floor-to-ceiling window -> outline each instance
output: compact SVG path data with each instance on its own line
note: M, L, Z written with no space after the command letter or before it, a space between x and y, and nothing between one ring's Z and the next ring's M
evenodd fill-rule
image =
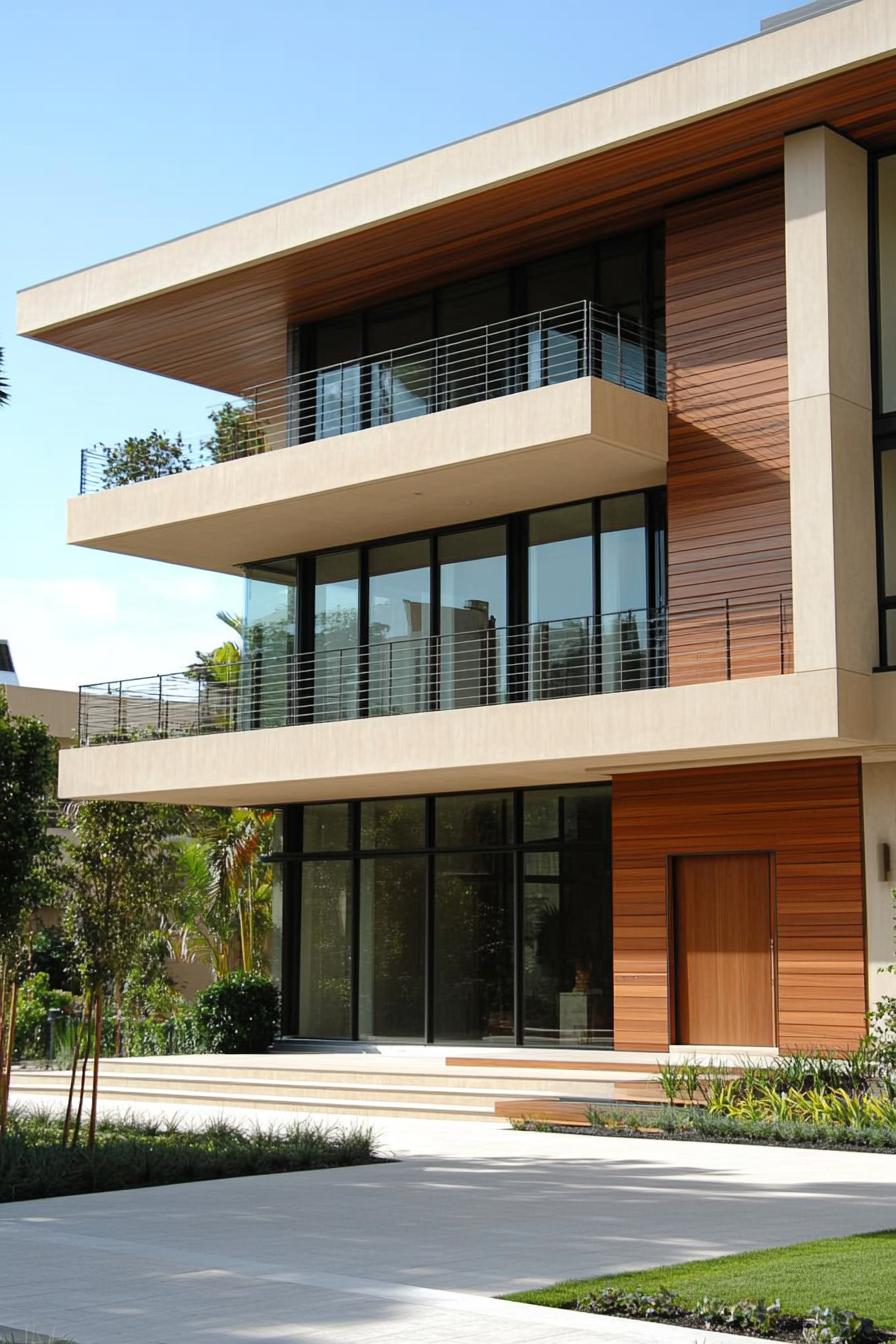
M323 438L513 392L533 389L582 376L587 367L610 380L662 396L664 381L663 235L658 228L589 243L584 246L436 287L399 300L290 327L290 373L309 376L290 385L290 434L292 438ZM584 357L586 340L591 344L587 366Z
M414 1042L607 1046L612 1045L612 930L610 876L610 789L602 785L319 804L287 809L286 833L300 837L298 852L286 856L285 921L298 932L283 967L289 1030L304 1037Z
M291 659L296 649L297 618L296 603L296 567L292 560L278 560L246 571L245 598L242 628L243 650L232 640L220 645L222 653L211 667L210 687L218 697L236 695L239 681L240 721L247 726L272 727L287 724L295 716L294 682L290 674ZM241 680L234 663L242 655L250 665Z
M876 188L874 218L876 245L874 251L875 347L877 356L874 369L875 443L877 474L878 587L880 607L881 665L896 668L896 154L879 158L874 167Z
M262 563L247 570L247 625L257 662L251 690L243 695L246 727L494 705L510 701L636 689L657 683L663 666L661 605L665 574L663 489L657 489L562 505L458 527Z

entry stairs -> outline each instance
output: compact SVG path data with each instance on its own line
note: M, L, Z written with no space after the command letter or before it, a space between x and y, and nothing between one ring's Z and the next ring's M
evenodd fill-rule
M267 1054L110 1058L101 1060L99 1083L100 1099L136 1108L144 1103L163 1103L167 1106L200 1106L363 1117L484 1121L516 1118L558 1123L584 1123L588 1105L661 1102L657 1056L614 1054L602 1057L569 1051L533 1053L365 1053L278 1050ZM68 1095L68 1071L25 1067L13 1070L12 1092L50 1099Z

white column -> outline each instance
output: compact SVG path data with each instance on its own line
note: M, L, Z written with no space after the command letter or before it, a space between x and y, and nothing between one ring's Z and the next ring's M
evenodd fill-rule
M795 671L835 668L866 677L878 660L871 393L867 197L867 156L864 150L825 127L816 127L785 138L786 274Z

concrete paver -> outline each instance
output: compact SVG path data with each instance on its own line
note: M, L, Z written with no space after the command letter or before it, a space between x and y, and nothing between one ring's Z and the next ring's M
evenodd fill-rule
M493 1301L493 1295L562 1279L892 1226L896 1221L896 1157L514 1132L492 1124L392 1120L375 1124L381 1147L401 1160L366 1167L164 1187L0 1206L0 1319L16 1326L66 1334L81 1344L221 1344L230 1341L408 1342L488 1340L490 1344L535 1344L570 1333L600 1334L610 1344L684 1337L672 1328L623 1323ZM253 1125L257 1116L228 1113ZM210 1115L196 1107L186 1117Z

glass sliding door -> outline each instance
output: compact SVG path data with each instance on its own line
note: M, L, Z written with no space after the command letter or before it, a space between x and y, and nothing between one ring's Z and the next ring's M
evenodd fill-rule
M649 660L648 565L646 502L644 494L633 494L602 500L600 506L600 582L601 632L600 645L602 690L610 693L649 686Z
M438 539L440 611L439 705L443 709L501 703L507 696L507 528L502 524L445 534Z
M344 1039L351 1037L352 943L352 864L347 859L306 860L301 866L301 901L299 979L299 1032L302 1037Z
M246 569L245 602L242 629L242 653L233 639L222 644L210 671L209 691L214 693L216 712L224 709L236 691L236 680L240 680L240 727L247 728L282 726L294 720L296 710L295 697L294 660L296 629L296 562L291 558Z
M359 569L359 551L353 549L317 556L315 566L314 612L313 699L314 717L316 721L352 718L358 714Z
M528 370L527 385L531 388L582 377L584 366L585 303L592 299L594 290L594 261L592 248L583 248L530 264L526 268L527 311L545 314L538 322L534 322L528 334L527 366Z
M365 857L360 865L359 1037L365 1039L423 1041L425 1031L424 1002L425 982L426 860L420 855Z
M648 262L643 237L636 235L604 241L599 247L598 289L600 308L613 317L603 317L598 321L594 345L599 352L599 373L603 378L642 392L647 390L647 367L642 328L645 318L644 306Z
M368 627L369 659L368 712L371 716L420 712L430 706L431 562L431 542L424 539L370 547L368 559L369 579L369 622Z
M557 848L527 851L523 857L522 928L523 990L523 1039L528 1046L568 1046L610 1044L612 1037L612 926L610 868L610 786L572 791L533 791L524 795L524 836L527 842L555 843Z
M879 413L884 414L896 413L896 154L879 159L877 166L877 231L878 391Z
M363 427L361 395L361 367L359 361L362 351L362 322L360 314L350 314L318 322L314 329L314 364L316 372L312 375L315 381L313 403L315 420L313 438L321 439L355 431ZM300 416L303 429L307 407L300 405Z
M368 348L374 356L383 352L381 357L370 361L370 421L376 426L424 414L433 409L433 351L430 343L433 335L433 299L429 293L418 297L399 301L369 311L367 321Z
M436 855L435 863L433 1001L435 1041L513 1042L514 1036L514 891L512 854L506 851L474 851Z
M594 598L594 563L593 512L591 504L577 504L530 514L528 547L529 699L538 699L587 694L592 687L592 646Z
M449 408L500 395L515 388L514 373L517 356L515 335L508 332L505 324L511 315L511 285L508 271L443 287L438 294L438 323L439 337L440 379L443 392L443 404ZM488 334L484 329L487 325L493 328Z

